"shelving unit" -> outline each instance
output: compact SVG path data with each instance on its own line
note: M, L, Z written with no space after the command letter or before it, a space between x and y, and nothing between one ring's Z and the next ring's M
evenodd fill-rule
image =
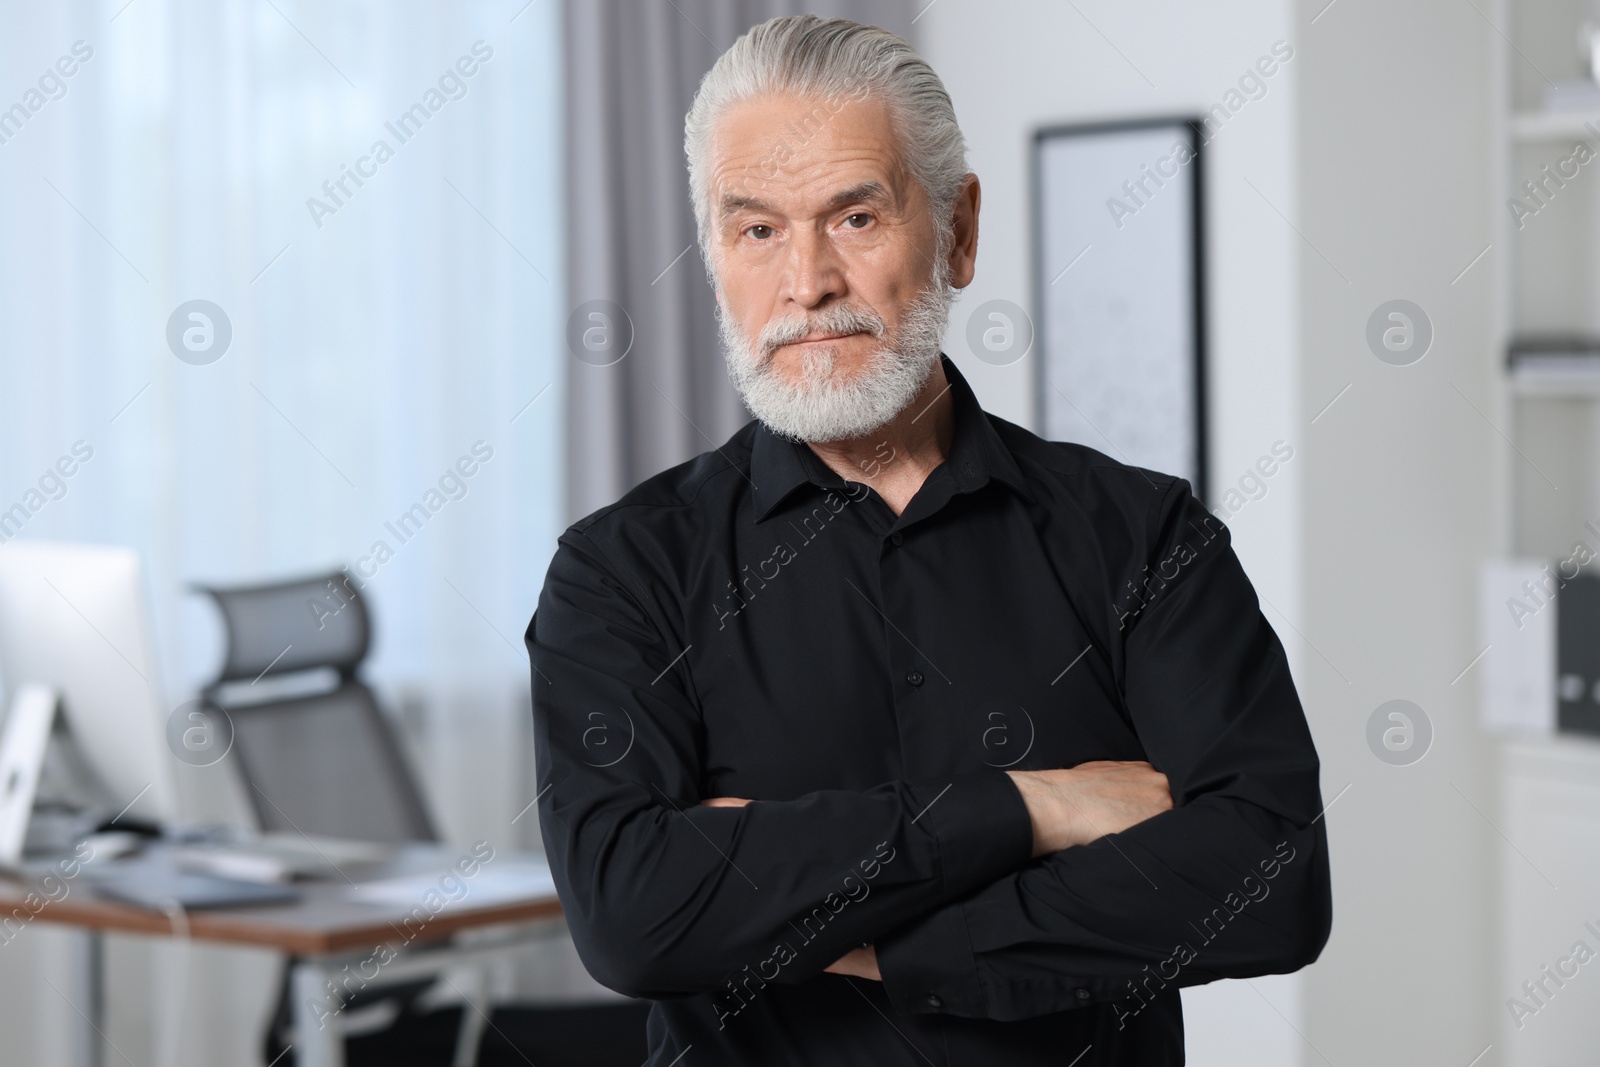
M1566 558L1578 540L1595 541L1583 524L1600 517L1600 374L1547 372L1518 377L1504 363L1512 339L1534 335L1600 336L1600 134L1600 107L1554 112L1543 109L1549 81L1581 78L1577 28L1592 15L1588 0L1497 0L1485 9L1493 23L1490 116L1494 231L1491 256L1495 365L1492 414L1500 431L1490 489L1501 524L1495 540L1501 557ZM1500 797L1492 821L1511 846L1497 845L1499 936L1491 987L1497 1006L1521 994L1521 983L1564 954L1583 933L1584 903L1600 897L1600 852L1600 740L1561 734L1539 738L1508 738L1496 746ZM1592 1060L1600 1032L1600 983L1572 984L1520 1030L1503 1009L1493 1055L1503 1067L1549 1067ZM1521 183L1541 178L1583 142L1596 154L1519 225L1508 205L1512 196L1527 200Z
M1493 264L1497 355L1496 422L1505 435L1495 472L1500 554L1507 556L1564 558L1588 520L1600 517L1600 375L1546 373L1525 378L1508 373L1503 360L1512 338L1539 335L1600 336L1600 133L1600 107L1560 111L1545 111L1544 98L1550 83L1585 77L1578 50L1578 27L1590 16L1587 0L1498 0L1491 12L1496 25L1491 127L1497 165ZM1560 186L1545 177L1582 142L1596 154ZM1543 204L1528 195L1522 183L1545 180L1549 191ZM1513 197L1538 210L1518 221L1509 207Z

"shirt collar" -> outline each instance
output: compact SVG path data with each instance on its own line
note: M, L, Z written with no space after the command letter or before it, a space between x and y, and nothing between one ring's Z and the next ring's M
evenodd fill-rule
M973 492L994 477L1007 483L1029 502L1035 500L1012 453L999 436L967 382L947 354L940 357L954 405L954 437L945 465L960 492ZM793 490L806 483L822 487L843 488L847 481L829 467L804 443L780 437L757 419L752 451L751 466L757 523L763 521Z

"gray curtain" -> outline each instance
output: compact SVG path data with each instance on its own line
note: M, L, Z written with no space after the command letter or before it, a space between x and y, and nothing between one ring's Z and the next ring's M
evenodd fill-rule
M809 12L879 25L912 41L913 0L844 0L811 4L798 0L567 0L564 6L567 340L565 525L613 501L642 479L721 444L750 418L727 376L713 314L715 302L699 256L682 146L684 118L701 77L740 34L771 16Z

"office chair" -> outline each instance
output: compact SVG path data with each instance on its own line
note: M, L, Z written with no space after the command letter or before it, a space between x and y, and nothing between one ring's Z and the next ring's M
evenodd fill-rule
M291 581L235 588L193 587L216 602L226 625L227 645L222 671L201 693L208 706L224 710L233 727L233 752L260 829L394 844L437 841L437 834L396 738L357 671L370 646L371 626L365 602L345 575L338 572ZM406 1011L436 983L432 978L365 988L347 999L340 1023L350 1037L363 1031L358 1021L364 1014L381 1028ZM286 961L277 1011L264 1041L266 1062L275 1062L292 1043L290 977L295 960ZM485 1023L482 1012L462 1011L455 1063L472 1064ZM449 963L449 951L440 951L441 972Z
M227 712L234 728L234 746L261 829L389 843L438 840L415 781L371 691L356 675L370 645L371 625L364 601L342 573L244 588L198 587L214 600L223 615L228 641L221 674L204 690L203 697ZM296 696L277 696L286 680L295 682ZM323 682L309 693L303 686ZM259 682L273 683L252 693Z

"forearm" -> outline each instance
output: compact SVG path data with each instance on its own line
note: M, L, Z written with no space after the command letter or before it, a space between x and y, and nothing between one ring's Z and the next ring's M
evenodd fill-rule
M604 984L635 996L663 996L719 989L749 972L768 982L797 982L819 972L850 948L905 919L965 895L1027 862L1031 845L1027 812L1015 788L1002 773L987 771L944 782L888 783L865 792L821 791L790 801L760 801L738 808L704 807L693 796L667 794L632 784L604 792L558 778L541 805L542 832L575 942L589 970Z
M1003 878L952 905L941 907L877 942L878 960L890 996L909 1010L927 1011L927 993L936 993L946 1013L1001 1019L1019 1018L1107 1000L1135 1008L1161 988L1294 970L1315 958L1326 938L1331 913L1324 834L1320 823L1300 825L1235 800L1203 799L1088 846L1069 848Z

